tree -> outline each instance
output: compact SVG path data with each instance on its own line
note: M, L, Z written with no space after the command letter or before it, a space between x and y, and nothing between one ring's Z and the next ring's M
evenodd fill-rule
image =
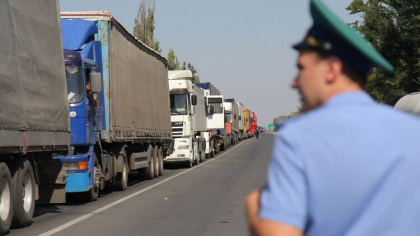
M168 53L167 60L168 58L168 70L179 70L180 68L178 59L173 49L170 49Z
M187 69L191 71L193 76L193 82L196 83L200 83L200 79L198 73L197 75L197 71L194 65L193 66L190 62L186 63L188 62L183 62L182 70L183 68L183 70L187 70Z
M186 70L190 70L192 73L193 79L193 83L199 83L200 81L197 71L194 65L189 62L188 63L184 61L182 64L182 67L180 67L180 64L176 55L173 49L170 49L168 53L168 70L180 70L178 69Z
M295 108L298 110L292 112L288 115L281 115L277 117L276 116L273 120L273 124L281 123L282 122L288 119L293 118L300 115L301 113L302 115L302 105Z
M154 15L155 17L155 0L149 0L146 4L146 0L141 0L140 6L135 21L134 32L134 36L151 48L161 53L162 49L160 47L159 41L155 40L154 36L155 24Z
M375 69L369 77L366 89L372 96L376 100L383 103L394 105L400 97L408 93L420 91L420 1L416 0L354 0L346 9L350 11L350 14L361 14L362 22L356 21L350 24L363 34L381 54L385 56L395 67L396 71L394 75L387 75L381 70Z

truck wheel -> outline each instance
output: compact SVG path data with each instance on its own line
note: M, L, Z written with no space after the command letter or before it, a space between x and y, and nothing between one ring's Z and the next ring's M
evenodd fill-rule
M218 154L220 151L220 145L217 145L215 149L215 153Z
M105 186L106 184L105 189L107 191L112 191L115 181L117 174L116 170L117 162L116 157L111 151L109 154L109 171L108 169L109 174L109 178L110 179L106 180Z
M189 161L187 161L186 165L187 163L187 168L192 168L193 166L193 162Z
M12 170L13 175L12 179L12 183L13 209L14 214L13 215L12 225L17 228L23 227L27 226L31 224L34 212L35 202L35 180L33 171L32 167L30 163L27 159L23 158L22 160L18 161L13 165Z
M9 231L12 221L13 214L12 207L12 200L16 197L12 197L12 179L11 174L8 167L7 167L6 163L2 162L0 162L0 235L2 235Z
M201 163L202 161L203 163L206 159L205 156L201 150L199 153Z
M148 151L148 158L150 161L149 165L150 166L146 167L145 175L145 179L149 179L147 180L153 179L154 175L154 161L153 152L153 148L150 144L147 153Z
M119 157L119 158L123 158L122 160L123 164L122 167L122 171L117 173L116 180L116 181L113 186L115 191L116 190L121 191L125 191L127 187L128 179L128 172L129 172L128 168L127 159L127 155L125 150L123 150Z
M158 155L159 169L158 167L159 171L159 176L162 176L164 171L163 156L163 151L161 145L158 150Z
M95 201L98 199L100 186L101 186L101 177L100 179L101 173L101 166L100 166L97 158L95 154L94 167L93 172L94 184L91 189L87 192L83 194L85 194L84 199L89 202L91 201Z
M154 166L154 178L157 178L159 175L159 162L158 151L158 147L156 144L153 150Z

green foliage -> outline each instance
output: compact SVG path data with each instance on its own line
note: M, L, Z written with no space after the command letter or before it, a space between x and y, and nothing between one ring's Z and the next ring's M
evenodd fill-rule
M168 53L167 60L168 58L168 70L178 70L180 69L180 65L177 57L175 54L174 50L172 49L170 49Z
M386 57L395 67L396 71L394 75L387 75L381 70L375 69L369 77L366 89L376 101L393 105L404 95L408 93L415 92L420 90L420 8L420 1L416 0L354 0L346 9L350 11L350 14L359 14L363 21L356 21L350 24L362 33L380 53Z
M134 32L133 31L134 36L151 48L160 53L162 52L162 48L160 46L160 42L154 38L155 22L155 0L141 0L141 1L137 16L134 21L135 21ZM180 63L173 49L170 49L167 56L168 62L168 70L180 70ZM192 71L194 83L199 83L200 81L199 77L196 70L195 66L188 62L183 62L183 66L182 69L187 69Z
M298 116L301 114L302 114L302 105L300 106L298 106L296 111L291 112L289 115L282 115L274 118L273 120L273 124L276 124L282 121Z
M170 49L167 56L168 60L168 70L180 70L178 69L187 70L191 70L193 77L193 82L195 83L199 83L200 81L197 71L195 67L192 63L188 62L188 63L184 61L182 64L182 67L180 67L180 64L176 55L173 49Z
M193 82L196 83L200 83L200 79L198 75L197 76L197 71L194 65L192 65L189 61L187 65L187 62L183 62L182 69L185 70L190 70L192 72L193 78Z
M146 0L141 0L141 1L137 16L134 21L135 21L134 32L133 31L134 36L151 48L161 53L162 49L160 47L159 41L155 40L154 36L155 24L155 18L154 20L155 12L155 0L149 0L146 4Z

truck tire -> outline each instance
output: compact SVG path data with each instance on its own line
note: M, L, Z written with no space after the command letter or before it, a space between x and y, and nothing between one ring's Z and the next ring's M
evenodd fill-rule
M158 153L159 169L158 167L159 171L159 176L162 176L164 171L163 156L163 150L161 146L159 146Z
M202 151L199 151L200 161L203 162L205 161L205 154L204 156Z
M119 157L117 158L122 158L123 165L122 166L122 171L117 173L116 180L114 184L113 185L114 190L120 191L124 191L127 189L128 179L128 174L129 170L127 160L127 155L125 150L124 148L121 152Z
M109 155L109 159L108 174L109 172L108 178L110 179L107 179L105 185L106 185L105 188L106 191L112 191L113 189L113 185L114 185L117 174L116 168L117 164L116 156L111 152L107 155Z
M192 168L194 164L193 162L189 161L186 162L186 167L188 168Z
M88 192L82 193L86 196L82 197L88 202L92 201L96 201L98 199L100 187L101 187L101 174L102 170L97 158L95 154L95 156L93 173L94 182L94 186L92 186Z
M0 236L8 232L12 222L13 212L12 199L16 198L12 196L12 179L11 174L5 162L0 162Z
M149 180L154 178L154 166L153 149L152 145L149 145L148 151L148 158L150 161L149 165L150 166L146 167L145 174L145 179Z
M218 154L220 151L220 145L216 145L215 150L215 154Z
M154 178L157 178L159 175L159 162L158 151L158 147L156 144L153 149L154 166Z
M12 184L13 208L13 212L12 226L18 228L27 226L31 224L34 212L35 202L35 180L33 171L32 167L30 163L26 158L23 158L12 164Z

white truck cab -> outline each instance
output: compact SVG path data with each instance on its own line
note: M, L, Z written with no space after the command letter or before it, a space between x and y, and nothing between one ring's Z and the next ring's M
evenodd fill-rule
M174 139L173 148L170 154L164 159L164 163L185 162L190 168L193 165L205 160L205 140L203 134L206 130L206 115L204 91L200 88L194 85L192 81L192 72L189 70L176 70L168 72L170 96L171 121L172 127L172 134Z

